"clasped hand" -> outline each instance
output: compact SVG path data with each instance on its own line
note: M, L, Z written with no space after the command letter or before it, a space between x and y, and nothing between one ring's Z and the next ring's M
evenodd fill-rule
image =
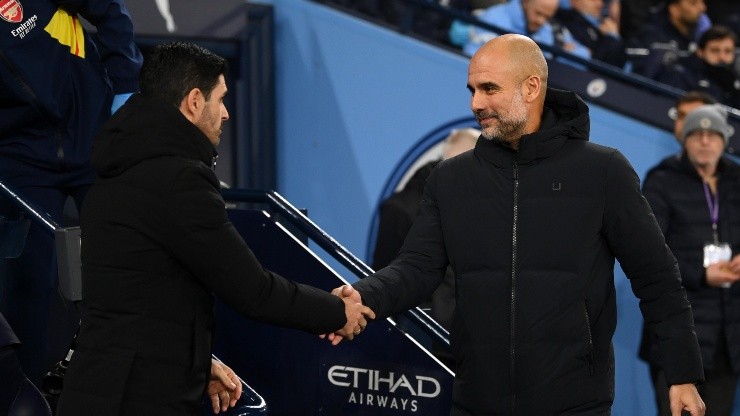
M737 255L729 261L725 261L712 264L705 269L706 282L709 286L716 287L727 287L740 280L740 255Z
M341 298L345 305L345 312L347 319L345 326L341 329L333 333L320 335L321 339L326 338L334 345L338 345L345 338L351 340L362 332L367 325L369 319L375 319L375 313L370 308L363 305L360 294L350 285L344 285L332 290L332 294Z

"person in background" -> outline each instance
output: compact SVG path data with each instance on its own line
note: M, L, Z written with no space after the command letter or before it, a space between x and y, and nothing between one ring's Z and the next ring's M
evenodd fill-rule
M451 19L434 8L421 6L406 0L317 0L321 2L354 13L358 13L373 20L395 28L402 29L406 33L443 44L448 44L448 32L450 28ZM470 12L472 5L471 0L433 0L426 3L431 4L435 3L446 9L456 10L462 12ZM474 3L482 3L478 0Z
M429 175L435 166L442 160L447 160L473 148L480 134L479 130L473 128L453 129L442 143L442 159L430 161L417 169L402 189L385 199L380 206L378 232L372 265L373 269L378 270L388 265L397 255L412 224L419 206L422 200L424 186ZM455 306L455 284L453 271L448 267L442 282L427 301L420 305L421 308L428 309L430 316L436 320L440 325L449 331ZM449 353L448 349L434 343L432 347L432 352L449 367L454 369L454 361Z
M694 90L706 92L721 103L734 108L740 108L740 70L736 64L736 56L737 36L731 29L724 26L714 25L701 35L696 51L691 56L677 61L661 70L656 77L658 81L686 91Z
M567 28L552 20L558 9L558 0L511 0L505 3L492 6L477 17L482 21L511 32L525 35L542 44L559 48L585 58L589 58L590 54L587 48L576 41ZM498 35L497 34L471 25L468 38L463 50L466 55L471 56L485 43Z
M664 0L643 23L637 32L623 33L626 38L626 47L632 51L631 56L632 70L638 74L653 79L663 68L681 58L689 56L696 49L696 42L704 31L711 25L706 16L706 5L704 0Z
M455 273L457 302L451 330L451 349L458 365L454 381L451 416L478 414L554 415L609 415L614 397L614 354L612 340L617 322L614 277L615 259L619 261L639 299L643 316L657 335L673 416L679 416L683 409L695 416L704 415L704 404L694 384L703 381L702 363L691 311L675 260L640 190L637 174L619 151L589 142L589 108L575 93L547 88L548 66L542 51L529 37L511 34L497 37L480 48L470 61L467 86L471 94L471 109L483 130L474 150L440 163L430 175L418 213L397 258L386 267L352 285L333 289L335 294L366 303L381 318L419 304L438 287L449 264ZM330 334L331 342L341 341L341 335Z
M707 15L711 22L731 28L739 38L740 36L740 8L738 5L737 0L707 0Z
M622 68L626 62L626 55L624 49L624 44L619 33L618 21L609 15L604 16L605 7L604 0L570 0L570 9L560 7L555 18L560 23L565 26L577 41L589 49L591 58L606 63Z
M684 121L688 113L702 105L711 104L715 104L718 102L710 95L701 91L689 91L677 99L675 104L669 111L669 116L674 122L674 136L678 143L682 143Z
M192 43L177 42L158 45L146 58L139 77L141 92L133 96L104 126L95 143L92 159L98 178L87 195L81 217L83 312L77 347L67 370L57 416L104 415L198 415L203 394L207 391L215 410L233 407L240 393L238 377L211 359L214 319L214 295L240 314L256 320L317 333L337 330L351 338L360 332L374 314L360 304L286 279L263 268L228 219L218 180L213 170L223 123L230 117L223 101L228 91L225 79L226 60Z
M386 267L396 256L410 228L423 195L423 189L427 179L433 169L441 160L432 160L417 169L402 188L384 200L381 204L379 210L379 216L378 235L373 256L372 267L376 270ZM442 142L442 160L450 158L473 148L480 134L479 130L470 128L454 129Z
M725 111L715 103L697 106L688 113L678 135L683 151L663 160L648 172L643 187L643 191L666 238L666 242L677 258L684 286L691 304L704 367L705 381L698 388L707 408L707 415L731 415L740 367L740 286L735 285L740 277L740 166L722 155L734 128L727 124ZM655 334L647 324L641 343L641 357L649 361L659 415L671 415L664 371Z
M134 42L133 26L128 11L121 0L22 0L11 0L2 3L0 10L0 120L0 181L59 224L63 224L63 211L66 200L71 196L79 211L83 199L95 176L90 160L93 138L105 120L138 88L136 78L143 59ZM17 258L0 261L0 309L22 342L18 354L23 370L31 381L38 385L48 363L48 319L51 294L57 282L54 241L40 226L33 225L29 232L24 252ZM15 208L5 203L0 205L0 216L13 219L20 215ZM81 17L94 24L97 30L94 41L81 24ZM61 342L66 346L69 338Z
M619 0L620 6L620 17L619 24L621 36L627 36L638 32L649 19L654 12L661 4L663 0Z

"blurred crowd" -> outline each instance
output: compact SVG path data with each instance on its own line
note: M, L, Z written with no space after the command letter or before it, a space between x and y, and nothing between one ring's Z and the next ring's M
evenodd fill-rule
M485 42L503 33L525 34L541 44L564 50L582 58L595 60L684 91L703 91L727 106L740 108L740 65L738 43L740 31L740 3L734 0L425 0L323 0L323 1L420 37L457 49L470 57Z

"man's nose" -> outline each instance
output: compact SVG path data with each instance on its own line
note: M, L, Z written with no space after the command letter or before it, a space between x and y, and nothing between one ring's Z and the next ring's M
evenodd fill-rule
M479 95L474 93L471 97L471 110L474 112L478 111L483 109L483 106L482 101Z

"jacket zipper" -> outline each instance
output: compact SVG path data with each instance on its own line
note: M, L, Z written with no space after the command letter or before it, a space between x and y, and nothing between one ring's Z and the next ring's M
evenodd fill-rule
M518 172L517 156L514 161L513 168L514 189L513 198L512 255L511 284L510 325L510 384L512 392L511 405L511 415L515 415L516 390L515 387L515 323L516 288L517 266L517 235L518 213L518 189L519 183Z
M590 375L594 375L595 371L594 364L594 352L593 337L592 333L588 299L584 299L584 308L587 330L589 349L588 358Z

